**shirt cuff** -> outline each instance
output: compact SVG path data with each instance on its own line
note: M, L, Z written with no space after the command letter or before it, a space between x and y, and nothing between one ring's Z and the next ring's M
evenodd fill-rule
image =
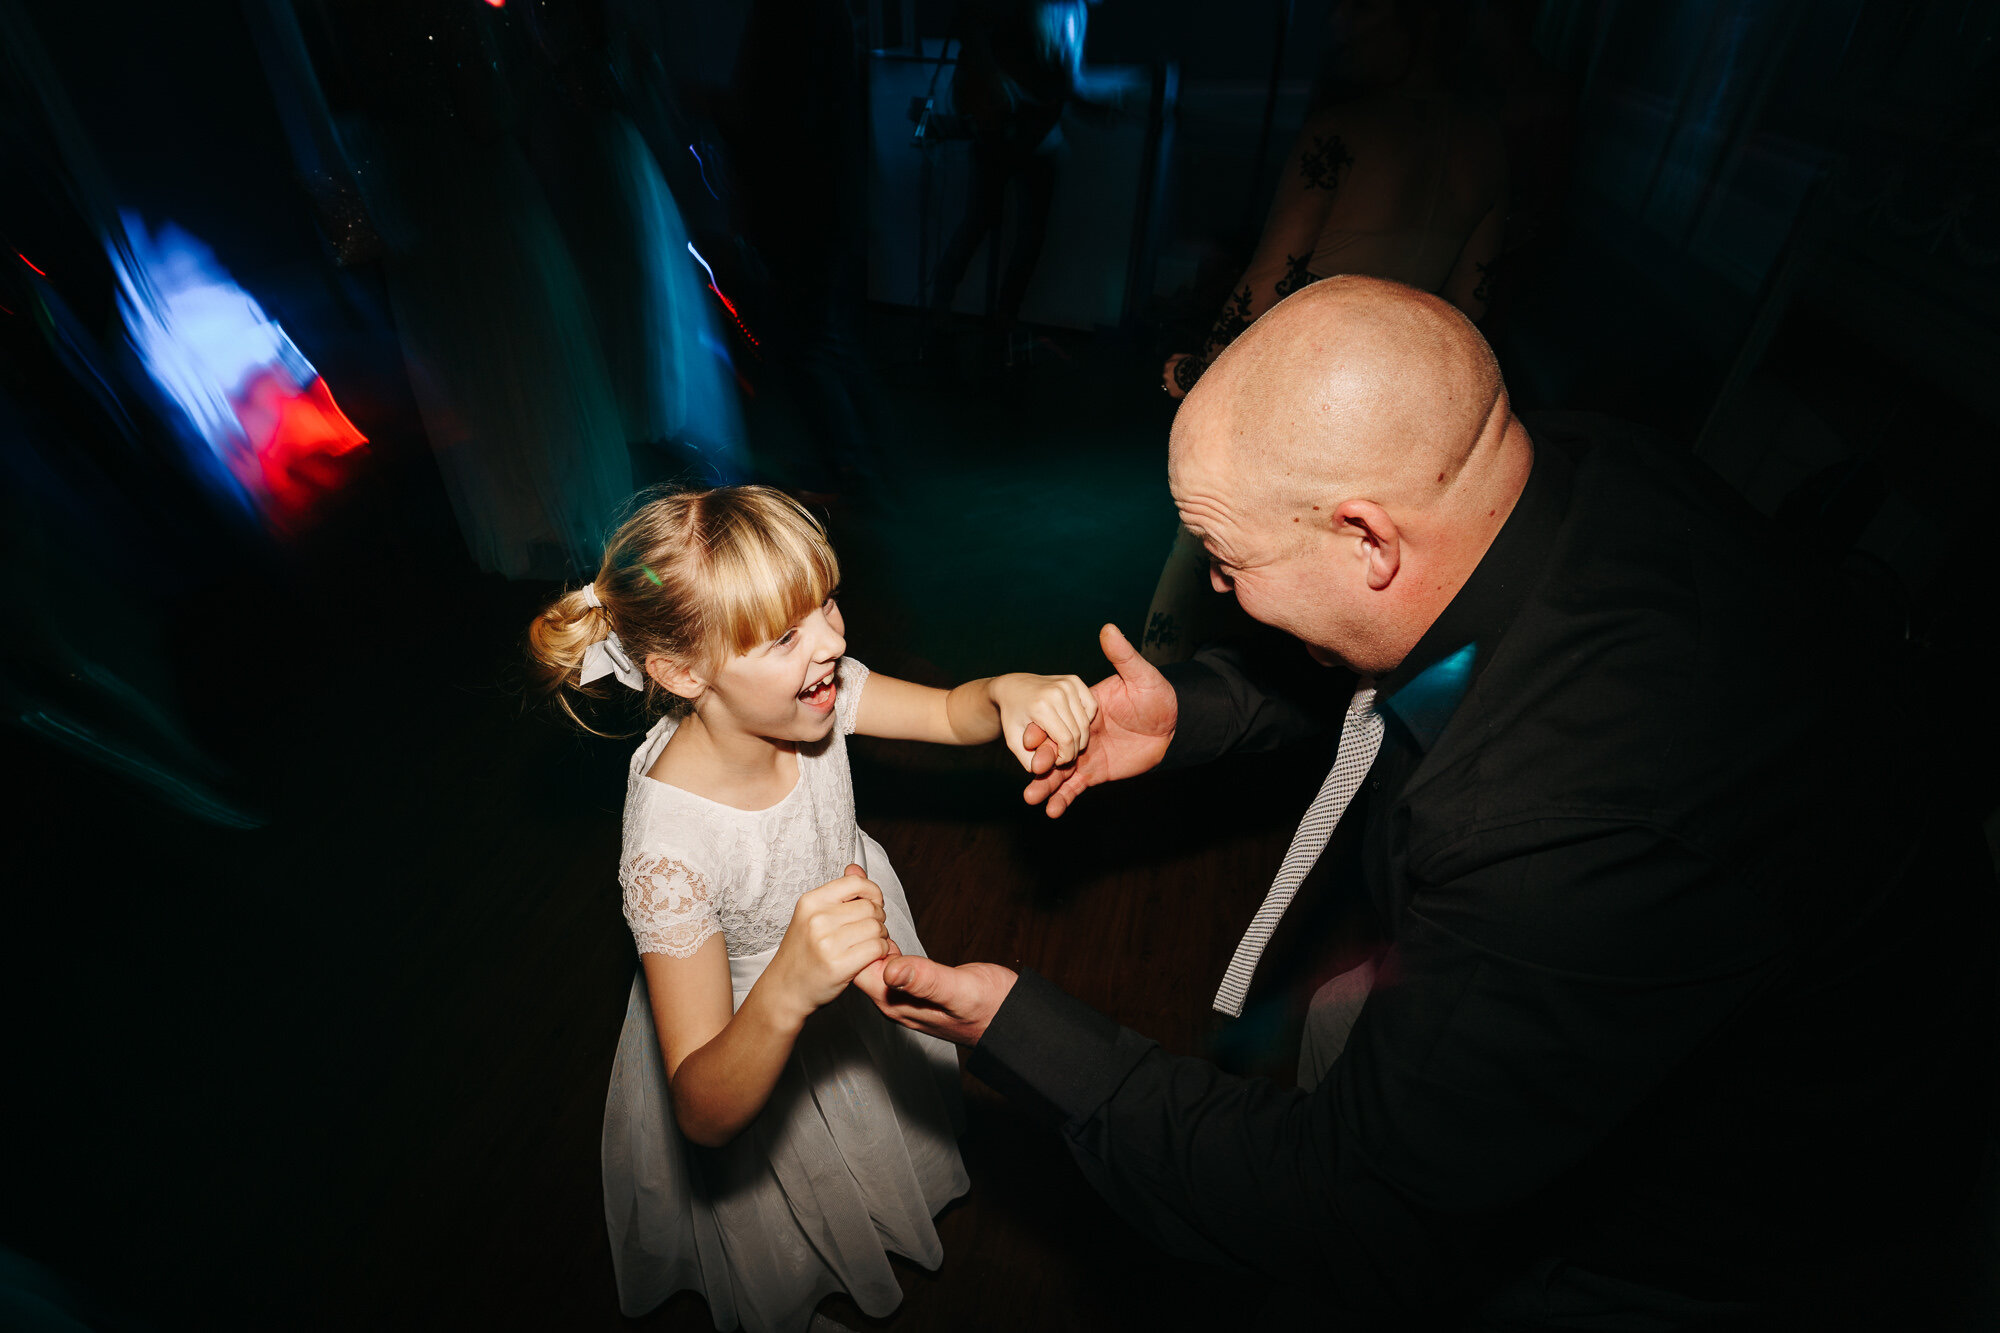
M1174 769L1208 762L1224 752L1231 705L1223 678L1207 664L1191 659L1162 666L1161 671L1176 693L1177 716L1175 729L1158 769Z
M1031 970L1024 969L968 1058L968 1070L1028 1114L1054 1128L1081 1125L1110 1097L1155 1043L1132 1033Z

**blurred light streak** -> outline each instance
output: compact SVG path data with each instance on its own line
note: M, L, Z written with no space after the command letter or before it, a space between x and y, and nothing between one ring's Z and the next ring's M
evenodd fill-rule
M241 808L198 779L183 775L134 745L101 735L78 718L39 707L22 712L17 719L23 727L147 788L176 807L217 826L239 830L257 829L267 822L261 815Z
M265 370L255 375L237 401L238 417L254 447L267 489L280 504L292 511L304 510L319 491L339 484L339 474L323 465L325 459L338 458L365 443L365 439L335 404L323 377L317 376L301 391L279 371Z
M97 402L105 417L129 441L137 440L137 431L120 386L124 379L106 358L101 336L86 326L65 301L52 282L29 279L27 289L36 302L33 314L49 347L81 387Z
M122 234L107 247L119 290L119 307L131 345L154 383L179 411L187 429L207 450L205 476L225 478L237 501L278 525L300 516L317 494L340 483L339 472L329 462L362 446L367 438L339 411L324 380L283 330L217 261L208 247L170 221L151 236L136 213L121 213Z
M707 178L705 163L693 144L689 144L688 148L698 164L702 182L713 198L720 200L720 197Z
M23 254L17 251L17 257L21 259L24 264L38 275L47 279L47 273L36 265Z
M689 241L687 245L688 252L692 255L708 274L708 286L725 308L740 331L754 349L760 346L759 341L743 321L735 305L721 290L717 284L712 268L696 248L693 242Z

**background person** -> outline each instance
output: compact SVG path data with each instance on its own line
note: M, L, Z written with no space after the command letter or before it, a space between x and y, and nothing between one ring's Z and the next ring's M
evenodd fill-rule
M1180 399L1228 345L1276 302L1314 282L1343 273L1382 277L1440 294L1475 321L1485 313L1489 271L1500 251L1507 225L1507 157L1498 122L1454 90L1442 72L1442 48L1456 29L1446 21L1451 6L1426 0L1342 0L1328 19L1329 57L1305 123L1283 167L1265 228L1242 278L1226 302L1200 351L1170 356L1162 375L1168 395ZM1230 608L1207 594L1206 562L1199 545L1179 530L1149 607L1141 647L1155 664L1183 660L1230 625Z
M1003 328L1016 321L1044 242L1057 179L1066 151L1060 124L1064 107L1080 97L1087 10L1084 0L979 0L964 6L959 26L964 38L952 86L953 108L969 122L972 135L972 178L964 215L940 258L930 299L936 312L948 313L975 251L988 236L998 246L1007 191L1012 186L1016 202L1014 240L989 317Z

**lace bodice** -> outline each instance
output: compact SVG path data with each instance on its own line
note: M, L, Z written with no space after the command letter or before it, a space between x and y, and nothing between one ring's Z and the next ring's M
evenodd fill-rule
M678 724L675 718L662 719L648 734L629 765L620 874L625 916L640 951L688 958L712 935L722 933L730 957L746 957L774 948L783 937L800 894L839 877L860 852L845 738L852 733L867 669L849 657L836 666L836 724L826 741L799 751L799 782L780 802L762 811L747 811L715 802L646 776Z

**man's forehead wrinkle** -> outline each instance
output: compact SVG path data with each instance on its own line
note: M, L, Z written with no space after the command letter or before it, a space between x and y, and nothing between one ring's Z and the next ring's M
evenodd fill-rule
M1184 517L1184 524L1192 531L1208 537L1220 537L1220 530L1227 530L1235 517L1227 503L1205 492L1196 492L1181 499L1177 506Z
M1192 475L1183 472L1175 489L1176 506L1184 526L1215 554L1222 555L1240 555L1240 541L1246 520L1239 500L1231 491L1226 477L1211 471Z
M1206 397L1191 410L1185 405L1175 424L1170 461L1170 477L1213 495L1239 486L1247 458L1256 453L1263 430L1254 391L1244 392L1231 380L1214 387L1224 391ZM1201 388L1210 387L1205 376Z

